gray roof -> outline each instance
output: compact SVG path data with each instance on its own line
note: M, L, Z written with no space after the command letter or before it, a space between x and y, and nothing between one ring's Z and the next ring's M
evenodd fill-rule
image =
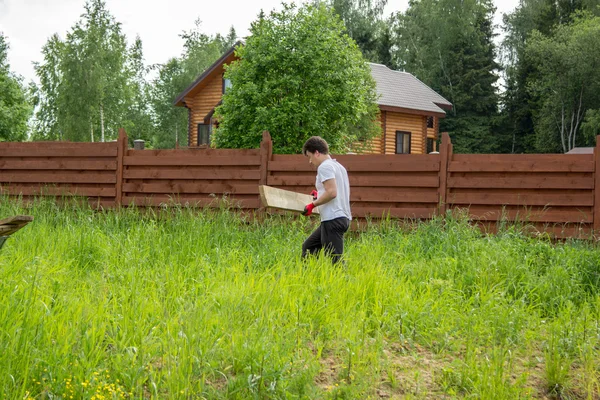
M391 70L386 65L370 63L371 73L376 83L376 89L379 96L378 103L379 105L404 108L435 113L440 113L445 114L444 109L452 109L452 104L418 79L410 73Z

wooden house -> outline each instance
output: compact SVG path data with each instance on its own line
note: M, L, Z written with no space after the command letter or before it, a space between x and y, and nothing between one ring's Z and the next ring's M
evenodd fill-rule
M382 136L362 145L360 151L364 153L381 154L426 154L436 150L436 142L439 132L439 118L445 117L445 110L451 110L453 105L411 74L392 70L383 65L370 63L371 73L376 82L380 112L379 117L383 132ZM238 42L204 72L183 92L177 98L173 104L188 108L188 137L187 146L192 147L209 146L211 134L216 124L213 114L230 84L224 77L224 66L237 59L235 49L242 42Z

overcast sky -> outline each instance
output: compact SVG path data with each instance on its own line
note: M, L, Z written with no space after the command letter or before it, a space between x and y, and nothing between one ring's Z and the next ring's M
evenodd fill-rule
M130 44L138 34L142 40L145 60L147 64L162 63L181 54L183 41L178 35L184 30L192 29L197 18L201 19L203 32L210 35L218 33L226 34L233 24L239 37L247 36L250 24L261 10L281 9L281 0L106 0L107 7L122 27ZM12 71L24 77L26 82L36 80L32 62L42 61L41 48L52 34L57 33L64 38L66 32L70 30L84 10L85 0L0 0L0 31L7 37L10 44L9 61ZM495 0L497 10L495 23L501 23L501 14L513 11L519 0ZM408 0L389 0L384 14L388 15L395 11L404 11L408 5ZM307 1L299 0L297 4Z

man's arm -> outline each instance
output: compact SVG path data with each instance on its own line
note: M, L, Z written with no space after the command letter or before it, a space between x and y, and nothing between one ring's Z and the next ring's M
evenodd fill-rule
M335 178L327 180L323 182L325 193L318 197L317 200L313 201L314 206L319 206L327 203L337 197L337 186Z

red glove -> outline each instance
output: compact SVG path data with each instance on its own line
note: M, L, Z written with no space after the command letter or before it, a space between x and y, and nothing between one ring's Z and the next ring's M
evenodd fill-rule
M311 215L313 210L315 207L316 206L312 203L309 203L309 204L305 206L304 210L302 213L302 215L306 216L310 216Z
M312 195L313 199L313 200L317 200L318 192L315 190L314 190L309 194Z

